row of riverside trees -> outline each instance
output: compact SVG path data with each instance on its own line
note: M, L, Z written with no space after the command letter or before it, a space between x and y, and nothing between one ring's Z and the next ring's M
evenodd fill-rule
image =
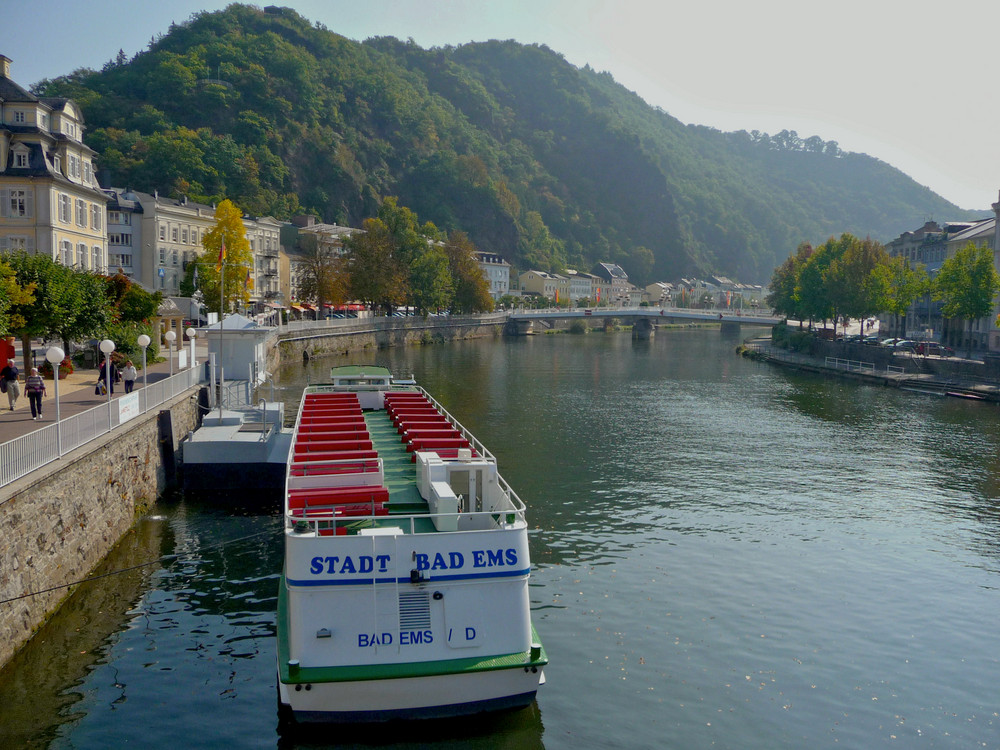
M438 310L449 310L453 313L471 313L493 310L488 284L475 257L476 247L463 232L455 231L445 235L429 222L420 224L414 212L390 197L381 203L377 216L364 220L361 232L354 233L344 243L345 254L337 256L317 246L314 238L308 237L300 246L305 271L301 286L303 296L315 299L318 304L342 305L350 301L361 302L389 314L396 306L409 306L424 314Z
M136 340L140 334L152 334L151 323L161 301L160 293L148 293L123 275L105 276L64 266L47 256L16 251L0 254L0 336L20 338L26 358L31 350L31 339L59 340L68 354L70 342L107 337L116 342L116 352L126 358L141 352ZM158 336L153 335L152 356L156 357Z
M299 236L299 261L302 267L299 290L303 300L315 300L321 310L323 305L341 306L349 302L361 302L390 313L394 306L410 306L425 314L442 308L458 314L493 310L489 286L475 258L476 248L464 233L456 231L444 236L432 223L419 224L416 214L391 197L384 200L376 217L365 220L362 229L347 239L343 256L320 246L312 234ZM216 207L216 225L203 238L204 253L189 267L180 293L190 295L197 289L203 293L205 306L213 311L240 309L250 300L252 284L249 280L253 256L243 228L240 210L228 199ZM221 258L223 242L225 247L225 273L223 278ZM225 290L219 290L224 279Z
M935 278L931 279L922 265L912 269L903 257L890 257L880 243L869 238L863 240L846 233L837 238L831 238L817 249L805 242L773 273L767 303L777 313L791 319L814 322L853 318L865 319L883 312L902 317L914 301L927 294L942 302L942 314L946 320L971 321L991 315L1000 287L1000 277L995 268L991 249L970 242L945 261Z

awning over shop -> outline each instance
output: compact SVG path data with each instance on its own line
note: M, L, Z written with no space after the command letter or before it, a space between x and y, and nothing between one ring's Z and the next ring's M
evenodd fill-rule
M291 304L290 307L295 310L299 312L304 312L305 308L299 305L295 304Z

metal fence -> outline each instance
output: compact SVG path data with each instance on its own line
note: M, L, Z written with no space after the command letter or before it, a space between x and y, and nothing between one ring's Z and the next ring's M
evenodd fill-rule
M135 399L129 400L127 396L118 398L40 428L28 434L0 444L0 487L6 486L75 449L119 427L123 422L152 410L201 383L203 370L199 367L186 369L171 377L156 381L133 392Z

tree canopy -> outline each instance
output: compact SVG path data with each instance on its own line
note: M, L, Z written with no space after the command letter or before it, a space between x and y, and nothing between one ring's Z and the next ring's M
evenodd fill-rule
M197 288L202 291L206 307L211 311L226 313L233 311L234 307L241 309L249 302L252 291L253 256L242 220L242 213L231 200L224 200L216 206L214 226L206 232L202 240L204 251L195 261L198 278Z

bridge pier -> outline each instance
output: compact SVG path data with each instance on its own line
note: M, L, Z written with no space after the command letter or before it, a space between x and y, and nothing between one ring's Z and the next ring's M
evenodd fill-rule
M720 332L723 336L732 337L739 337L741 330L741 322L730 320L723 320L720 326Z
M654 334L655 328L649 318L641 317L643 318L636 318L633 324L632 331L632 340L650 340Z
M525 336L533 333L533 322L529 319L509 319L504 327L504 334L508 336Z

